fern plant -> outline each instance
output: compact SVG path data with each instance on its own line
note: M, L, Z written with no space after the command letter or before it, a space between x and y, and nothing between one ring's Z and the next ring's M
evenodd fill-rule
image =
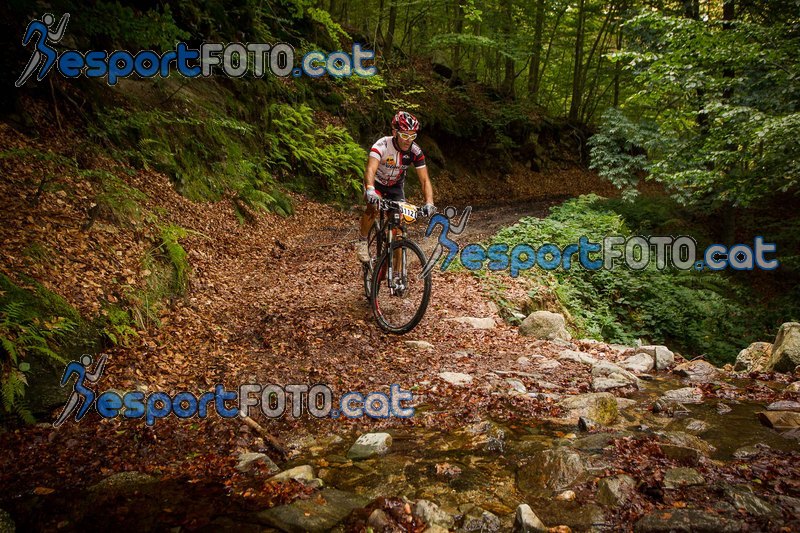
M68 334L74 332L78 324L64 317L56 317L49 321L44 321L38 316L31 317L21 302L9 302L0 311L0 343L1 347L0 374L0 392L2 396L2 407L4 412L14 414L27 423L34 423L34 418L24 401L25 391L28 383L26 374L31 370L30 362L26 360L34 353L51 360L66 363L66 360L55 352L51 345Z

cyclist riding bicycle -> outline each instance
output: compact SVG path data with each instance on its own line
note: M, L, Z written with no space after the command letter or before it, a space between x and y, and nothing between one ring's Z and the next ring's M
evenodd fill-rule
M356 245L357 258L363 262L370 262L367 239L369 231L377 214L377 206L381 198L397 201L405 201L404 182L407 168L413 164L420 182L425 202L422 213L425 217L434 213L433 192L422 149L414 141L420 126L419 121L410 113L399 110L392 120L392 135L380 138L371 148L364 178L365 186L364 196L367 206L360 222L360 238Z

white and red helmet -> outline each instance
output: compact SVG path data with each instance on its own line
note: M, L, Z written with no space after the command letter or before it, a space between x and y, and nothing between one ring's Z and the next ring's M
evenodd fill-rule
M405 111L398 111L392 120L391 126L398 131L413 131L415 132L419 130L420 124L417 118L413 115Z

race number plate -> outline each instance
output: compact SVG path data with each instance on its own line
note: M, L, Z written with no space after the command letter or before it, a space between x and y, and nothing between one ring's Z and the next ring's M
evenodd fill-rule
M417 206L409 203L400 203L400 210L406 222L412 222L416 220L417 214Z

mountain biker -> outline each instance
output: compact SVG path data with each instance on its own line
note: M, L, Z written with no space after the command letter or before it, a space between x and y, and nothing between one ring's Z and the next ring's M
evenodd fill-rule
M356 245L357 258L364 263L370 260L367 240L369 230L373 223L377 214L377 207L381 198L397 201L405 201L404 182L407 168L413 164L422 189L425 203L421 214L428 216L434 213L433 192L422 149L414 141L420 126L419 121L410 112L398 111L391 121L392 135L380 138L371 148L364 177L365 187L364 195L367 206L360 222L360 238Z

